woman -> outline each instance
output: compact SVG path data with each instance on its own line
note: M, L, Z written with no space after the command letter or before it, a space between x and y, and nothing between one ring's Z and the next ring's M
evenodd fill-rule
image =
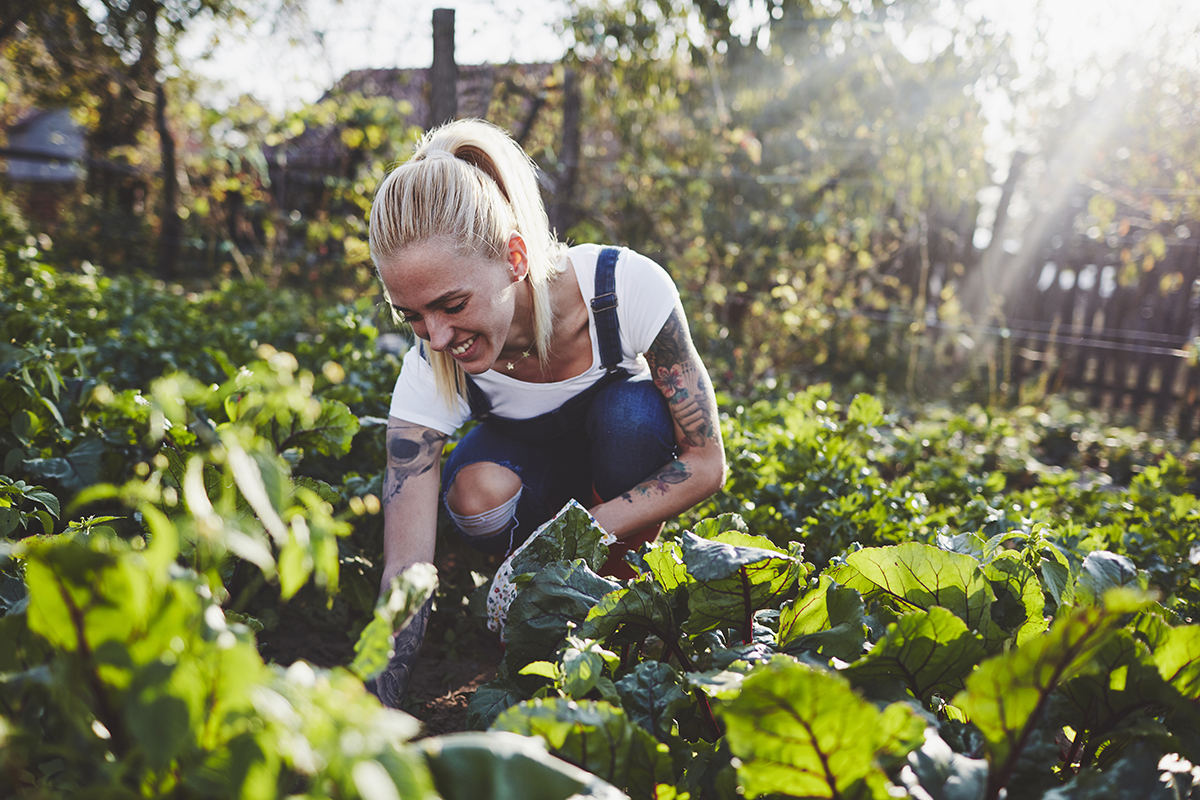
M723 484L724 456L712 387L692 343L676 288L661 267L631 251L587 245L566 249L551 233L536 182L535 165L509 136L490 123L464 119L429 132L408 162L394 170L379 187L370 216L370 249L389 302L421 341L406 354L392 401L387 436L383 591L408 565L433 561L439 497L467 543L489 553L508 554L572 497L589 507L597 522L617 539L606 573L629 576L619 554L658 534L662 522L714 493ZM396 639L393 660L374 688L386 705L399 706L425 629L428 605ZM481 421L453 449L442 472L437 469L447 438L472 417Z

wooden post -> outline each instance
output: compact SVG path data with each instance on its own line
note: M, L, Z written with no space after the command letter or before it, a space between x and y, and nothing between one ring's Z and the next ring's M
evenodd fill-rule
M551 226L561 237L578 221L579 212L575 202L577 192L580 152L581 92L577 75L573 69L567 69L564 75L563 98L563 113L560 167L555 183L554 197L548 208Z
M455 9L440 8L433 11L433 60L430 72L431 90L427 130L457 118L457 95L458 67L455 60L454 47L454 31Z
M167 121L167 103L164 86L155 79L155 123L160 142L161 165L163 176L162 206L158 247L157 268L159 278L169 280L176 277L184 232L183 222L179 212L179 183L177 171L176 143Z

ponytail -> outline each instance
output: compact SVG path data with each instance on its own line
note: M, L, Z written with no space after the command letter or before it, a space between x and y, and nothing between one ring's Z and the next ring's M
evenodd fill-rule
M536 165L512 138L500 128L483 120L458 120L427 132L409 161L393 170L379 186L370 212L369 235L371 255L376 265L399 254L404 248L435 238L449 241L456 252L464 256L505 259L510 235L518 232L524 240L529 265L528 278L532 295L535 346L539 360L546 366L554 322L549 286L559 272L564 249L551 231L536 180ZM428 352L440 393L449 400L466 396L465 374L454 360L442 352Z

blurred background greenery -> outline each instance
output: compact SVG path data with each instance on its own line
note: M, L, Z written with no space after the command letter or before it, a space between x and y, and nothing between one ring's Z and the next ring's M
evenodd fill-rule
M783 393L824 379L854 390L1001 403L1075 389L1094 405L1190 434L1195 422L1198 251L1197 14L1166 2L1080 5L1052 0L1017 8L963 0L660 0L649 2L548 2L562 55L528 64L519 45L506 65L470 64L476 45L456 51L458 116L485 116L514 132L541 167L551 219L564 239L626 244L664 263L683 290L696 339L721 387L738 395L762 387ZM280 105L273 71L254 75L262 91L216 100L203 62L183 54L206 36L219 60L218 41L257 36L264 25L311 44L317 11L351 14L357 6L286 0L12 0L0 27L0 118L7 135L2 238L12 246L37 246L42 262L64 270L145 275L192 291L234 280L296 289L336 303L378 295L365 243L367 211L377 182L429 125L431 81L424 66L351 70L313 102ZM405 32L405 48L429 41L429 8L403 3L384 15ZM40 125L63 141L56 161L32 158ZM460 39L479 36L469 9L459 14ZM1017 37L1011 15L1027 16Z

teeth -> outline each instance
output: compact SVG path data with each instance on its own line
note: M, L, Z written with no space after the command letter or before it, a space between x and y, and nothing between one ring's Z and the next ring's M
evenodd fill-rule
M454 355L461 355L465 353L473 343L476 337L473 337L459 346L450 348L450 352Z

